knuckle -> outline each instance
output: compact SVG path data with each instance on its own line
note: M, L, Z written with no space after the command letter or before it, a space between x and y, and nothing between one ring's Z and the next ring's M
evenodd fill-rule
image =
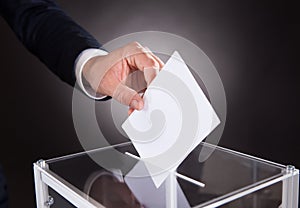
M140 43L139 43L135 41L136 42L132 42L125 46L124 49L124 53L126 54L126 58L127 57L138 55L142 53L143 53L143 48Z
M130 45L131 46L138 48L142 48L141 44L139 42L135 41L133 42L131 42Z
M149 58L148 61L148 63L152 66L156 65L156 61L152 58Z

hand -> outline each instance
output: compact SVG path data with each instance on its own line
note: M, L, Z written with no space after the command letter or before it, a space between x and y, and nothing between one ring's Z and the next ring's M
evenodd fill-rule
M83 69L83 75L89 83L94 91L101 94L110 96L112 97L121 103L130 106L129 114L134 110L141 110L144 105L143 98L138 93L142 86L147 87L155 77L164 65L162 61L147 48L142 46L138 42L134 42L103 56L97 56L89 60L85 65ZM135 73L137 73L133 76L129 76Z

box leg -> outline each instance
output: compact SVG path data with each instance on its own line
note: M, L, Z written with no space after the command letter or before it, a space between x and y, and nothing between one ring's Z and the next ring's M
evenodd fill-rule
M284 180L283 179L282 196L282 203L281 207L284 208L298 208L299 198L298 200L299 194L299 170L295 169L295 167L290 165L288 165L286 169L286 173L289 174L291 174L291 176Z
M47 168L46 165L46 163L42 160L41 160L34 164L34 172L35 188L36 202L37 208L49 208L53 203L54 202L52 197L49 196L48 190L48 186L42 181L40 168Z

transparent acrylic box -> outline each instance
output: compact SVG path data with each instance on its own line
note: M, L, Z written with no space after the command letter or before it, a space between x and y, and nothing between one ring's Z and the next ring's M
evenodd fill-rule
M112 173L96 164L86 152L79 153L48 160L40 160L34 164L34 172L37 207L42 208L50 207L57 208L77 207L84 208L107 207L142 207L165 207L169 208L200 207L210 208L214 207L271 208L298 208L299 172L295 167L282 165L202 142L185 160L174 173L170 173L169 177L157 190L150 177L145 175L141 178L132 178L128 180L121 174ZM88 153L98 157L104 156L105 152L115 149L123 153L128 152L137 155L132 143L128 142L91 151ZM199 162L199 153L203 147L214 150L208 159L203 162ZM117 170L118 166L111 169ZM205 184L204 188L201 183Z

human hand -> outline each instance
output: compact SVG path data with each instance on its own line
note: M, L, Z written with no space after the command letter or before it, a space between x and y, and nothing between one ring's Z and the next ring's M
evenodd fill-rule
M137 93L141 90L147 87L155 77L164 65L162 61L147 48L142 46L138 42L134 42L115 50L104 56L97 56L90 59L84 66L83 71L83 75L95 92L112 97L121 103L130 106L129 114L134 110L141 110L144 105L143 98Z

